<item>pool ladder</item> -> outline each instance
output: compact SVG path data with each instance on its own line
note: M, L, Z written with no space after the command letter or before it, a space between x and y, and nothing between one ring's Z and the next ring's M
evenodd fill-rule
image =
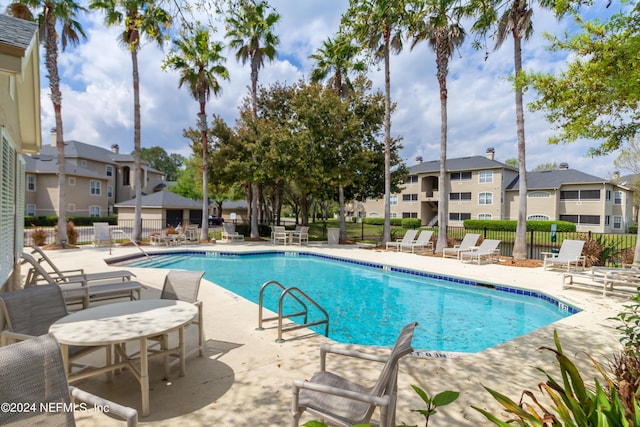
M278 337L275 342L282 343L285 341L282 337L283 332L287 332L312 326L325 324L325 336L328 337L329 317L327 311L300 289L296 287L290 287L286 288L277 281L268 281L263 284L260 290L259 297L259 322L257 330L264 330L263 326L263 322L278 320ZM264 290L273 285L282 290L278 304L278 316L267 318L263 318L263 300ZM291 297L302 306L302 311L288 314L283 314L283 302L286 296ZM317 308L324 315L324 319L312 322L308 322L308 308L304 301L308 302ZM304 323L301 325L293 325L283 326L283 319L287 319L304 315Z

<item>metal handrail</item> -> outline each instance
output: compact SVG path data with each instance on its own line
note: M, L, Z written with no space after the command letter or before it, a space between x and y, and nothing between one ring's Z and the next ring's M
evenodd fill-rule
M257 330L263 330L262 323L266 321L278 320L278 337L275 341L279 343L285 342L281 335L285 331L291 331L312 326L323 324L325 325L325 336L328 336L329 320L329 316L327 311L300 289L296 287L290 287L285 289L283 285L276 281L268 281L262 285L259 296L259 325ZM278 316L267 318L263 318L263 297L265 289L273 284L280 288L282 292L279 298L278 307ZM283 301L288 295L302 305L304 311L283 315ZM324 319L312 322L308 322L308 310L307 306L301 298L312 304L324 315ZM304 321L302 325L291 325L283 328L283 319L294 317L304 315Z

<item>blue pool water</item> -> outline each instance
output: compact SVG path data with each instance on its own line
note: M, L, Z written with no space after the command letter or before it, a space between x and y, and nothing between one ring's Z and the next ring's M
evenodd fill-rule
M205 278L228 290L257 304L260 288L265 281L276 280L286 287L297 286L329 312L330 320L329 337L337 342L367 345L392 346L402 326L412 321L419 321L413 343L415 349L457 352L477 352L530 332L570 315L578 311L541 293L525 291L528 295L517 295L515 289L489 286L455 278L423 277L420 272L407 270L391 271L386 267L345 260L340 260L308 253L288 253L220 254L203 252L184 255L155 256L150 260L137 261L129 265L205 271ZM277 313L279 290L273 286L270 292L265 293L265 307ZM323 334L325 326L316 326L313 330ZM317 313L310 315L310 321L322 317Z

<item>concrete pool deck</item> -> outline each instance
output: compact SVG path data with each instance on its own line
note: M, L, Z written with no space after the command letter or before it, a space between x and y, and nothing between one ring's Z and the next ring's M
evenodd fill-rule
M539 396L536 385L545 378L535 367L542 367L556 376L555 359L550 351L538 350L542 346L553 347L553 331L557 329L564 350L578 365L587 385L596 374L584 351L606 366L608 356L620 349L615 322L607 319L621 312L625 299L573 289L562 290L562 274L537 268L521 268L493 264L487 265L463 264L455 260L347 246L311 245L305 246L285 246L285 250L300 250L396 266L540 291L579 308L581 312L511 341L478 353L456 358L406 356L401 363L396 424L423 424L423 418L409 409L422 408L422 402L409 385L418 385L432 395L444 390L460 391L460 398L450 405L439 409L429 422L433 426L468 426L491 425L472 405L502 414L500 405L481 386L493 388L517 401L525 388ZM187 361L186 376L179 378L175 369L169 382L162 381L161 360L152 360L150 364L150 416L139 419L141 425L164 426L288 426L290 421L291 381L310 377L319 367L319 346L331 340L304 330L285 335L286 343L276 344L277 330L272 327L257 332L258 306L204 280L199 291L203 302L206 345L205 357L191 356ZM61 269L84 268L88 273L111 269L103 260L138 253L138 248L114 246L110 256L108 248L83 247L79 249L48 251L49 256ZM100 376L79 381L74 385L140 411L140 394L138 383L125 371L109 384ZM363 382L376 377L377 368L357 361L328 358L327 368ZM158 297L167 269L129 268L146 287L142 298ZM220 242L179 249L238 251L282 250L283 246L257 242L231 243ZM79 426L124 425L120 421L90 412L75 414ZM144 250L152 252L178 249L174 247L145 246ZM193 346L196 338L196 327L190 327L187 344ZM314 419L305 413L301 423Z

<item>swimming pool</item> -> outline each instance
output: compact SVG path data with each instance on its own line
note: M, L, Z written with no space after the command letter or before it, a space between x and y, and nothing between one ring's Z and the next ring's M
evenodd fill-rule
M205 278L238 295L257 304L260 288L265 281L276 280L286 287L295 286L301 289L328 311L330 318L329 337L337 342L367 345L392 346L401 327L412 321L420 322L413 343L416 349L452 352L477 352L525 334L577 312L577 309L539 292L523 290L388 266L326 256L313 253L280 251L245 253L190 251L157 256L132 262L131 266L205 271ZM276 312L280 291L273 287L273 292L265 294L264 307ZM323 334L323 326L311 328Z

